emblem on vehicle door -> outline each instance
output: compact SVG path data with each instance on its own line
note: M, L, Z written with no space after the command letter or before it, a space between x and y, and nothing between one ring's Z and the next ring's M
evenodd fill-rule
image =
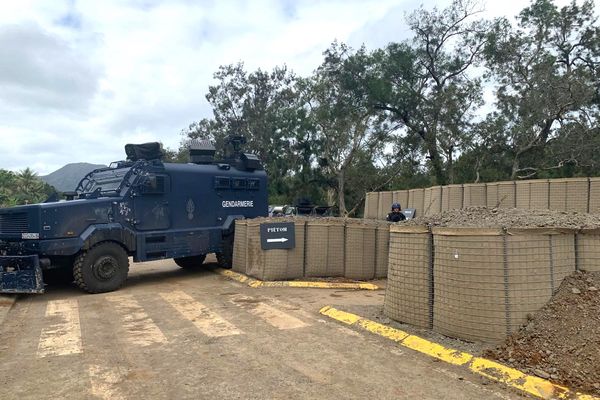
M195 205L192 199L190 198L189 198L186 205L187 216L189 220L192 220L194 217Z

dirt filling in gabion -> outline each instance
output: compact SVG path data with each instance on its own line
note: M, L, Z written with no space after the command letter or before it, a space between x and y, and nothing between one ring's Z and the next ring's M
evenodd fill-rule
M503 227L510 228L540 228L544 227L578 229L600 228L600 214L594 214L545 210L502 209L498 208L474 207L468 207L460 210L451 210L431 216L419 216L415 219L399 223L409 225L430 225L434 227L458 227L491 228Z
M578 391L600 395L600 272L587 272L577 271L563 281L558 291L544 308L530 318L528 323L518 331L509 336L504 344L495 349L485 351L485 356L523 371L552 381Z

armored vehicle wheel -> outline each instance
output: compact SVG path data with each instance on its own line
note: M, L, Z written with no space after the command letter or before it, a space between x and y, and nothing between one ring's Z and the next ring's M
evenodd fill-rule
M220 267L228 269L232 268L233 254L233 247L234 235L228 235L223 238L223 251L216 253L217 262Z
M116 290L122 286L126 280L129 267L129 262L127 254L121 246L115 243L109 242L105 242L96 245L89 250L83 252L76 257L73 268L73 274L75 279L75 283L82 289L90 293L97 293L108 292Z
M186 257L174 258L174 262L180 267L184 269L190 269L195 268L201 266L204 262L206 255L200 255L196 256L192 256Z

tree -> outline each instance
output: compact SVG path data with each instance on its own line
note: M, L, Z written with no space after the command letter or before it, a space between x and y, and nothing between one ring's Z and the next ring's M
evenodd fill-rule
M345 216L355 211L362 198L356 199L349 212L346 205L348 171L359 158L367 159L373 162L383 150L388 132L385 125L370 107L366 85L372 72L373 64L370 56L364 47L355 52L344 44L334 42L324 54L325 59L306 84L307 101L310 112L310 117L316 129L315 139L318 152L318 162L329 182L328 201L331 206L337 200L339 213ZM352 187L354 192L364 192L364 187Z
M36 173L30 169L30 167L16 173L10 171L0 170L0 206L4 207L25 204L37 203L46 200L52 194L56 193L54 188L40 180Z
M479 62L485 43L486 34L490 28L490 23L482 20L473 20L473 16L477 14L476 5L468 0L455 0L448 9L428 11L421 8L410 15L407 22L415 34L415 38L403 43L391 43L384 49L376 51L379 68L379 82L371 85L373 102L376 108L384 111L391 121L403 128L408 136L418 136L421 140L421 149L425 153L437 185L454 181L454 156L471 140L471 123L475 111L482 103L480 79L473 76L473 69Z
M291 196L290 184L295 176L310 175L313 151L309 150L311 130L307 125L306 110L302 105L296 85L297 77L285 67L276 67L270 72L259 70L250 73L246 72L242 63L233 65L221 66L214 76L218 84L209 87L209 92L206 97L213 108L213 118L201 120L192 124L183 134L188 138L204 138L216 142L217 147L222 148L225 137L230 134L243 135L248 139L247 150L256 153L263 162L269 176L271 195Z
M519 14L517 27L513 27L507 20L499 21L490 35L486 51L487 64L497 84L497 109L490 117L496 120L498 128L506 133L506 140L512 156L511 179L536 176L540 171L562 168L566 164L578 165L594 161L589 156L589 145L598 146L597 134L598 108L598 81L600 70L600 30L596 25L593 1L585 1L580 5L575 2L560 9L550 0L536 0Z

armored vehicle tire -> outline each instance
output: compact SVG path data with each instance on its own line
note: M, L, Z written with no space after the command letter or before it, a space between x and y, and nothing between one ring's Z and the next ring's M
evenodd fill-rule
M174 262L180 267L184 269L190 269L195 268L200 266L204 263L206 256L207 255L199 255L197 256L192 256L186 257L174 258Z
M218 264L221 268L229 269L232 268L233 256L234 235L231 234L223 238L223 252L216 252L216 256Z
M123 248L116 243L108 242L104 242L96 245L89 250L83 252L77 256L74 263L73 272L76 284L82 289L90 293L99 293L108 292L116 290L122 286L126 280L129 267L129 262L127 254Z

